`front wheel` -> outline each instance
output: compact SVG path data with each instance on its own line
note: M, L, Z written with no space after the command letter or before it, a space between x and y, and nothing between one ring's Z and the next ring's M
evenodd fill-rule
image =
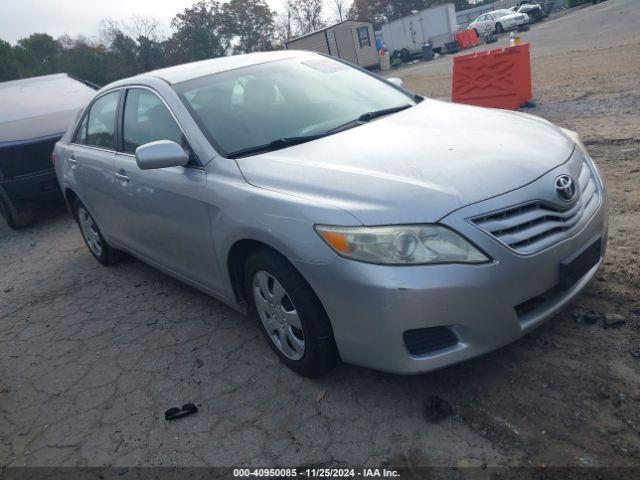
M496 33L498 34L502 34L504 31L504 29L501 23L497 23L495 29Z
M74 213L80 229L81 233L86 245L94 257L103 265L108 266L117 262L120 258L120 251L113 248L105 241L95 221L85 206L80 200L76 199L74 203Z
M251 313L256 318L263 333L271 347L283 363L292 370L304 376L315 377L327 373L339 362L339 358L330 322L318 298L304 279L284 257L266 249L253 251L245 263L245 290Z

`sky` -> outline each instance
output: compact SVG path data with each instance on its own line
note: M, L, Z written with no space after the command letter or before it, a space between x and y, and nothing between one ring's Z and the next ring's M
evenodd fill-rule
M133 15L151 16L159 21L162 32L166 35L171 34L170 21L177 13L192 5L197 0L0 0L0 38L13 44L19 39L36 32L47 33L56 38L64 34L74 37L81 34L91 38L96 38L100 29L101 20L105 18L126 22ZM272 9L278 10L283 5L283 0L266 0Z

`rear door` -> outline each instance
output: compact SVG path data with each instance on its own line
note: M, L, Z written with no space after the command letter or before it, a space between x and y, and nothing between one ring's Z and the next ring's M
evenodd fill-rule
M208 207L205 203L205 192L206 172L199 165L192 152L187 139L172 112L156 92L145 87L132 87L127 90L124 100L121 125L122 141L115 159L115 188L117 200L117 213L118 231L122 233L121 241L131 250L142 257L179 275L217 291L219 277L214 253ZM157 140L170 140L182 145L192 156L192 163L185 167L175 167L147 170L138 169L134 154L138 146Z
M108 237L114 235L114 221L113 174L116 146L116 114L121 93L119 89L104 94L96 98L86 112L70 144L66 150L66 169L73 180L73 185L80 199L88 209L100 227L103 233Z

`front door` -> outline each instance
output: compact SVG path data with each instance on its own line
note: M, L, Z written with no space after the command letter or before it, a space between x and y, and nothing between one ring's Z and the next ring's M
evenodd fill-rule
M209 217L210 213L205 201L206 171L195 164L184 167L174 167L146 170L138 169L134 155L136 147L157 140L171 140L182 145L185 150L190 150L187 140L170 110L155 92L145 88L130 88L126 93L122 126L122 148L115 158L114 174L119 228L122 243L142 257L183 277L213 290L219 290L220 277L214 251Z

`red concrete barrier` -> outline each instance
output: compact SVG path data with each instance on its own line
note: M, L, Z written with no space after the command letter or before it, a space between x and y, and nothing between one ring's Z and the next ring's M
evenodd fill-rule
M467 30L460 32L456 33L455 38L459 49L464 49L469 48L480 45L480 41L475 31L476 30Z
M532 89L529 43L521 45L464 55L454 57L452 84L452 102L514 110L533 98Z
M467 30L463 32L463 36L465 44L465 48L469 48L471 45L470 37L469 35L470 31L468 30Z
M472 47L481 45L481 42L475 30L473 29L471 30L467 30L469 35L470 42Z

